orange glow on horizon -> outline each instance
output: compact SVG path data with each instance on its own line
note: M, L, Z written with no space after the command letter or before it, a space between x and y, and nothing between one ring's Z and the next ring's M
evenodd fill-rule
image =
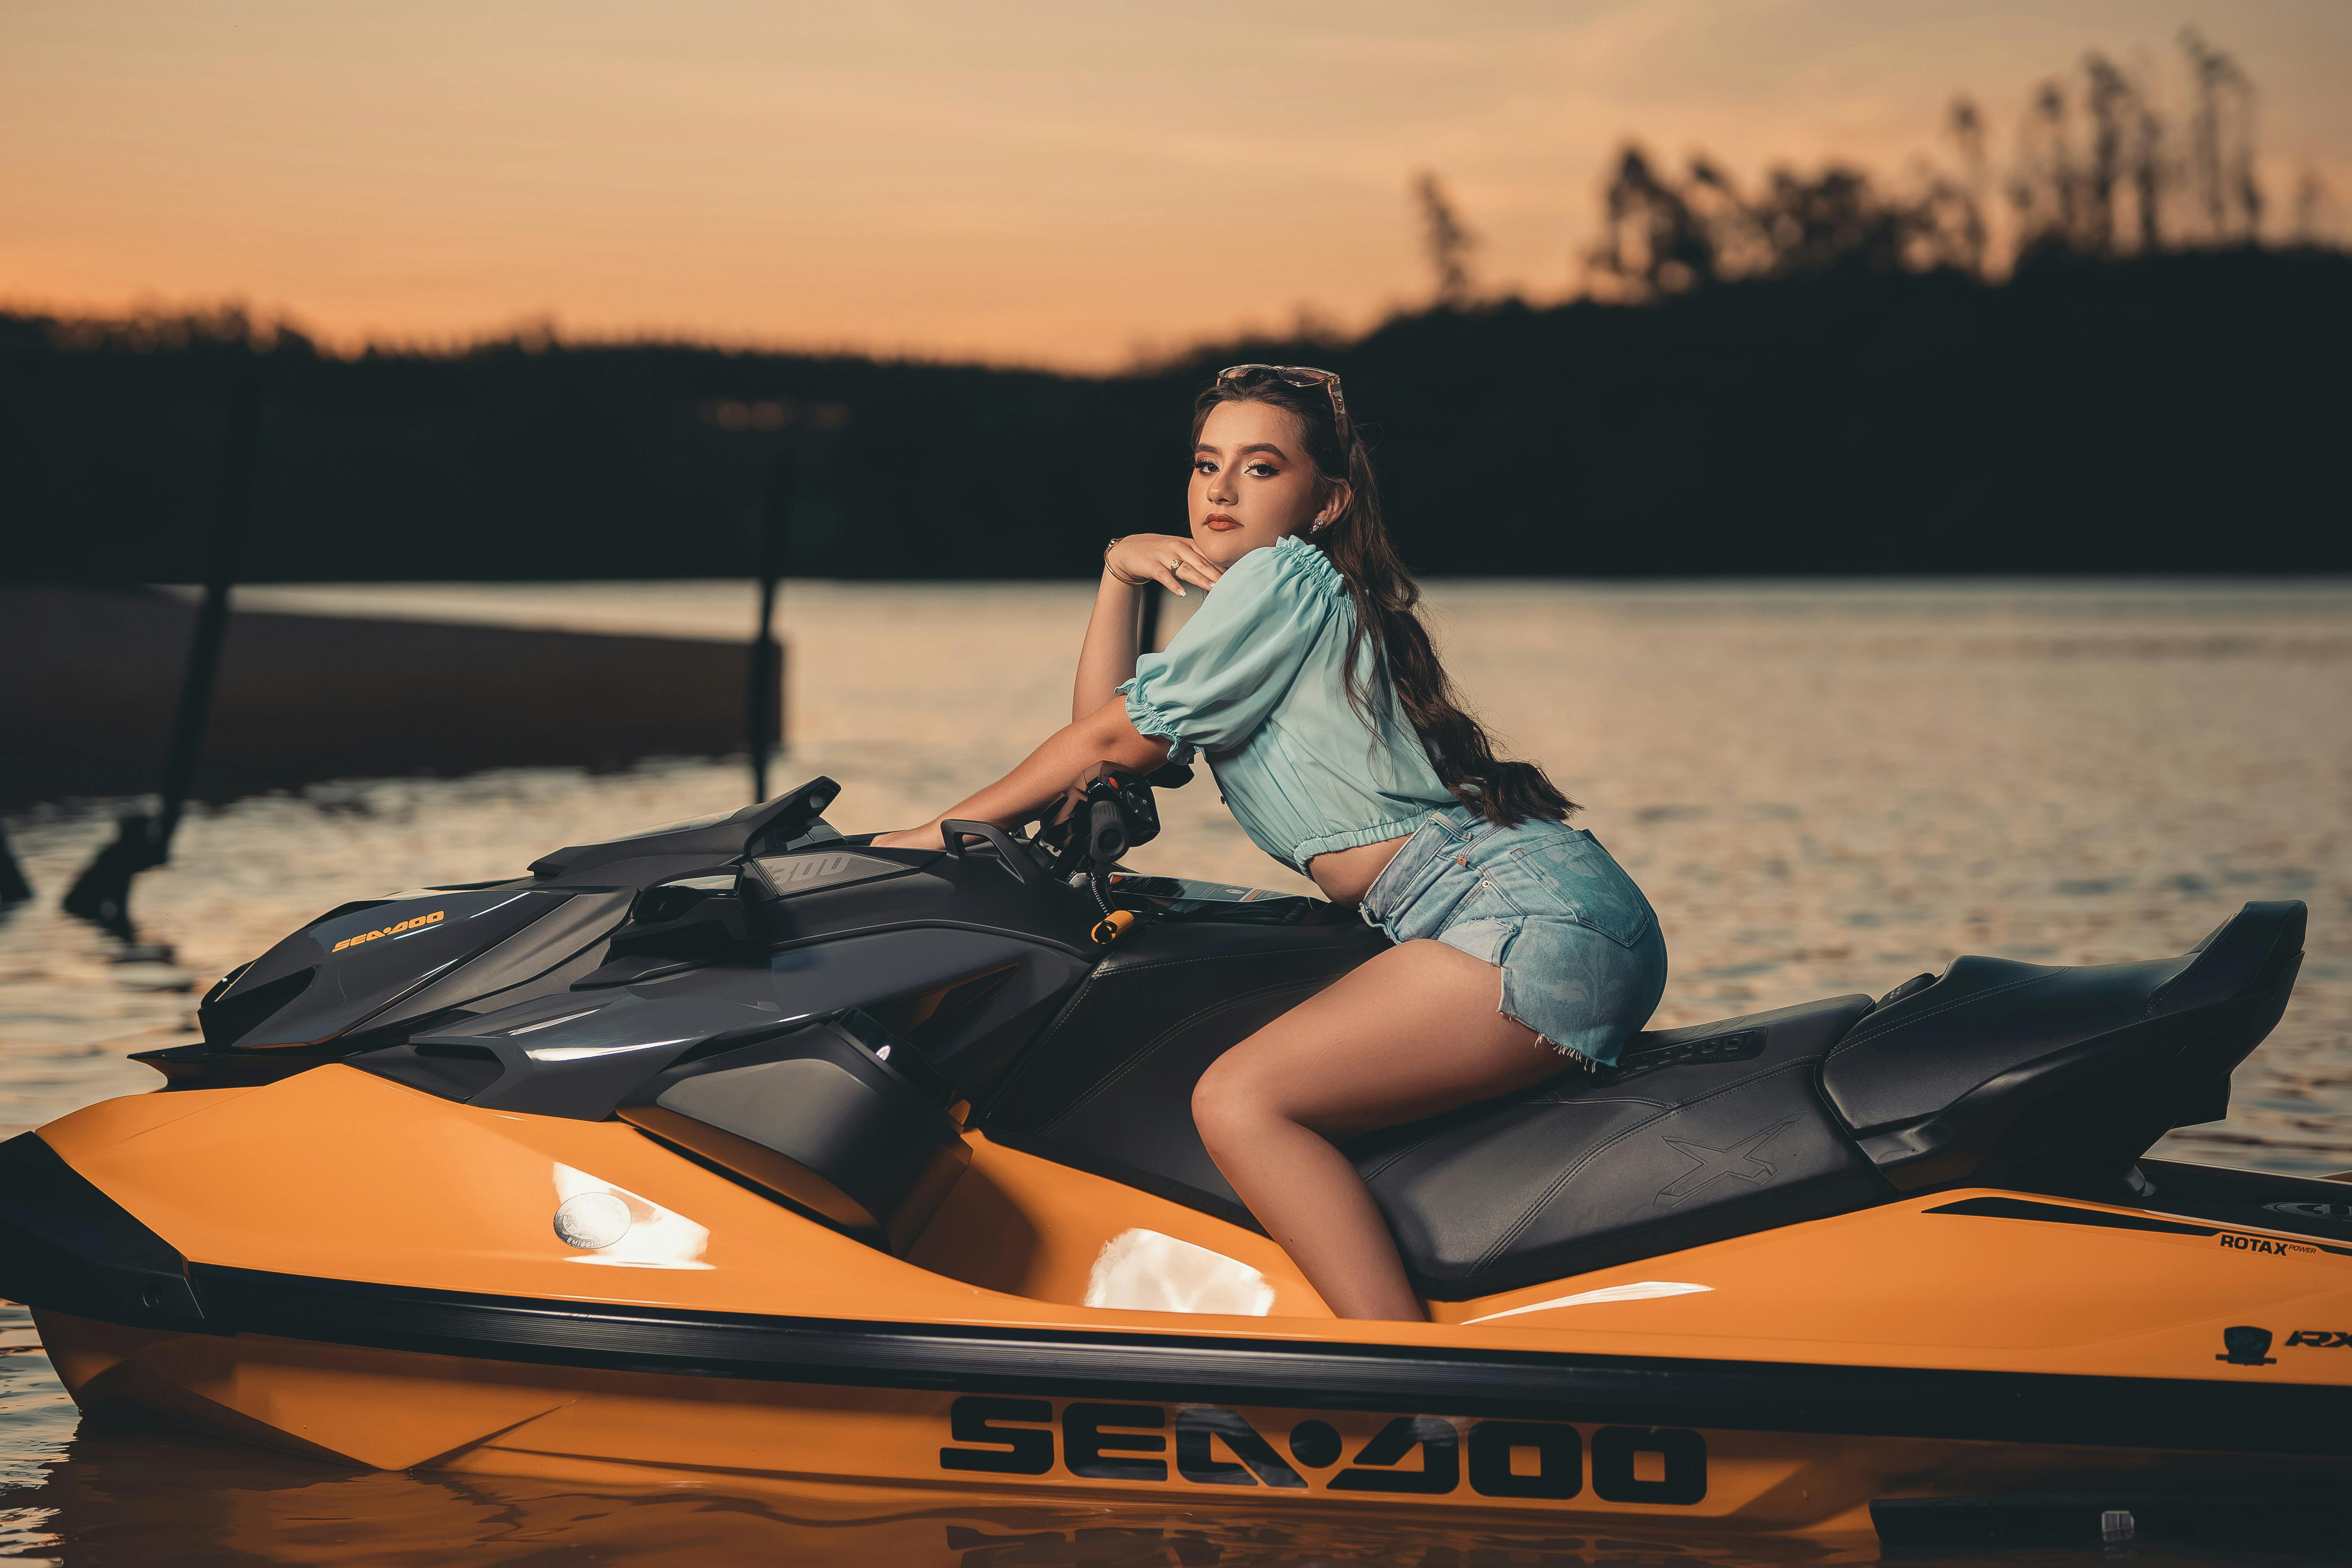
M304 3L294 0L23 2L0 14L0 301L96 315L242 301L257 316L282 315L331 345L457 343L542 321L568 338L661 337L1103 369L1245 328L1285 328L1303 313L1346 331L1429 297L1406 184L1423 168L1438 172L1478 235L1481 285L1549 300L1574 290L1605 162L1629 134L1673 159L1704 148L1750 179L1769 163L1847 159L1895 179L1919 155L1952 162L1937 132L1950 96L1966 90L1987 107L2000 157L2032 84L2103 48L2183 108L2169 6L2075 0L2013 12L1980 0L1894 9L1854 0L1645 0L1638 5L1471 0L1460 5L1093 6L1038 0L972 7L929 0L836 8L733 0ZM2262 89L2263 170L2277 211L2305 169L2352 199L2352 8L2242 0L2204 24Z

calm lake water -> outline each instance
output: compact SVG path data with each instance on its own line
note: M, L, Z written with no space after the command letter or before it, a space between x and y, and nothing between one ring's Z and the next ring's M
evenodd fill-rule
M1675 958L1660 1027L1890 985L1967 952L2083 964L2182 952L2246 900L2299 898L2312 908L2308 958L2284 1023L2239 1073L2229 1120L2170 1135L2162 1156L2315 1174L2352 1170L2352 583L2310 584L1586 586L1444 584L1431 595L1454 675L1495 730L1549 767L1660 910ZM1641 1541L1339 1519L940 1506L922 1500L801 1499L702 1487L653 1490L345 1472L175 1433L79 1425L18 1310L0 1305L0 1557L65 1563L935 1563L950 1564L1803 1563L1874 1561L1875 1547L1668 1537ZM513 875L540 852L744 802L748 771L741 762L651 761L622 773L520 771L451 780L354 780L192 814L168 866L139 879L132 949L61 917L55 899L111 829L104 802L9 820L38 901L0 917L0 1136L158 1081L126 1053L189 1039L194 1000L219 974L334 903L397 888ZM866 586L791 584L782 618L793 649L788 784L823 772L845 786L832 818L846 831L905 825L1004 769L1067 714L1069 674L1088 595L1067 585ZM746 617L740 587L668 584L415 592L407 610L723 636ZM1304 886L1243 839L1205 781L1162 799L1167 833L1135 858L1140 867L1283 888ZM2139 1547L2137 1562L2247 1561L2246 1554L2163 1556Z

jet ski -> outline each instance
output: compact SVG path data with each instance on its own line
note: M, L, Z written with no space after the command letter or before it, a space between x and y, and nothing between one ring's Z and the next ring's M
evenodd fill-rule
M1337 1321L1222 1179L1192 1127L1189 1090L1217 1055L1384 947L1357 912L1313 899L1128 871L1121 858L1158 829L1151 782L1102 769L1061 824L1032 833L951 822L943 852L877 847L825 822L839 788L822 777L756 807L547 854L514 880L417 889L338 906L226 977L202 1002L202 1043L142 1055L165 1080L0 1144L0 1294L26 1303L73 1398L349 1465L549 1477L680 1477L1029 1500L1465 1510L1927 1540L2017 1510L2113 1518L2201 1499L2241 1510L2340 1494L2352 1477L2352 1186L2146 1158L2164 1132L2223 1116L2233 1069L2281 1018L2303 956L2305 906L2251 902L2185 955L2074 968L1970 955L1892 987L1639 1037L1619 1063L1350 1144L1431 1311L1426 1324Z

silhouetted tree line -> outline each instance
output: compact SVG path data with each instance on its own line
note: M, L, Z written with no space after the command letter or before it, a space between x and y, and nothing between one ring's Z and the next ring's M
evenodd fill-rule
M802 458L788 570L845 578L1090 576L1106 534L1180 529L1189 400L1217 366L1248 359L1330 365L1377 440L1391 519L1408 560L1434 574L2260 573L2352 569L2345 377L2352 339L2352 256L2312 240L2263 244L2265 204L2252 175L2251 92L2233 63L2189 36L2194 110L2178 127L2108 61L2038 94L1996 206L1978 110L1953 110L1963 168L1886 191L1856 169L1776 174L1750 191L1703 159L1672 178L1636 148L1618 161L1593 269L1616 293L1550 307L1479 298L1470 265L1476 237L1433 174L1415 181L1439 300L1351 342L1312 331L1221 345L1110 378L656 343L567 344L541 332L448 353L323 354L296 332L226 313L108 323L0 316L0 572L19 579L188 581L199 574L233 388L258 372L266 393L248 581L702 576L748 573L766 470L780 442Z
M2147 85L2096 50L2084 56L2077 82L2053 78L2034 89L2005 174L1992 174L1984 112L1966 95L1952 101L1943 127L1960 160L1957 172L1925 163L1899 188L1884 187L1863 170L1833 163L1811 175L1778 168L1751 194L1711 158L1697 155L1677 179L1636 142L1621 150L1606 195L1604 235L1586 260L1592 278L1612 298L1652 299L1728 280L1840 271L1954 270L1984 279L2037 262L2259 243L2268 203L2255 173L2255 89L2234 59L2187 27L2179 36L2192 108L2182 123L2167 119ZM2295 197L2291 244L2315 246L2326 240L2328 195L2315 174L2304 174ZM1441 227L1462 231L1433 175L1423 174L1415 189L1433 258L1441 250ZM1460 260L1440 267L1440 297L1461 296Z

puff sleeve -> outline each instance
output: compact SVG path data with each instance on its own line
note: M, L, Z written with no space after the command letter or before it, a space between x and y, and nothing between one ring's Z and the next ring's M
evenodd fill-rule
M1226 570L1199 609L1162 652L1140 656L1135 677L1120 687L1129 717L1139 734L1171 740L1170 762L1190 762L1196 752L1223 752L1241 746L1282 702L1324 637L1345 635L1344 592L1337 574L1314 547L1286 539L1278 545L1252 552Z

